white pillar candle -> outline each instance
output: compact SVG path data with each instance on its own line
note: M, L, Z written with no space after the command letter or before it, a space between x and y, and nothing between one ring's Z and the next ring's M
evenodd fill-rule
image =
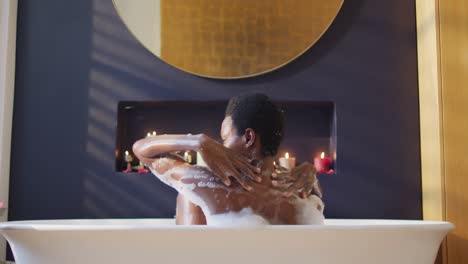
M192 163L192 155L188 152L190 151L186 151L184 154L184 160L188 163Z
M294 157L290 157L288 152L286 152L285 157L281 157L279 158L279 162L280 166L285 168L288 169L293 169L295 167L296 163L296 158Z

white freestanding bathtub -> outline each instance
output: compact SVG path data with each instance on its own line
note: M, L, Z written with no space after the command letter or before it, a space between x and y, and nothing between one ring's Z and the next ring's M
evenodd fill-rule
M439 245L447 233L453 228L452 224L445 222L410 221L388 220L327 220L324 226L282 226L234 227L176 226L173 219L101 219L99 220L43 220L7 222L0 224L0 232L4 235L11 245L17 264L142 264L151 263L174 264L181 263L186 264L201 263L206 264L283 263L322 263L397 264L430 264L434 263Z

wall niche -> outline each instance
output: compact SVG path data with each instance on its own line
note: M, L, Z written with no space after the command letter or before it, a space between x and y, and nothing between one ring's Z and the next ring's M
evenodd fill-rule
M135 141L144 137L155 134L194 134L203 133L220 141L220 129L227 101L214 101L121 101L118 105L118 122L117 126L115 168L118 173L126 170L125 152L134 157L132 146ZM285 135L277 156L284 156L286 152L295 157L298 164L305 161L312 162L324 152L326 157L332 157L332 167L336 172L336 120L333 102L297 101L276 102L285 112ZM134 172L138 171L139 162L135 157L131 163ZM191 154L194 163L196 155Z

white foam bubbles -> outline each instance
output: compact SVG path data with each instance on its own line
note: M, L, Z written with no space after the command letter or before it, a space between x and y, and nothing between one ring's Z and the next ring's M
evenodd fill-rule
M229 212L220 214L216 214L206 215L207 224L211 226L250 226L269 225L269 223L266 219L259 215L254 213L251 208L245 208L238 212Z

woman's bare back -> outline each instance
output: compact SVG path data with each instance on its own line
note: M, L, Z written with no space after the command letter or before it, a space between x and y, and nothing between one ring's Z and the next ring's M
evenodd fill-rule
M297 196L285 197L278 191L269 186L257 183L252 183L253 191L248 191L235 181L229 186L224 185L221 180L205 167L182 164L175 166L177 161L166 158L162 158L154 161L150 169L155 174L163 181L167 184L173 187L181 194L193 203L200 207L206 217L207 225L242 224L301 224L320 223L323 219L323 205L320 199L301 199ZM313 216L308 215L304 216L304 212Z

